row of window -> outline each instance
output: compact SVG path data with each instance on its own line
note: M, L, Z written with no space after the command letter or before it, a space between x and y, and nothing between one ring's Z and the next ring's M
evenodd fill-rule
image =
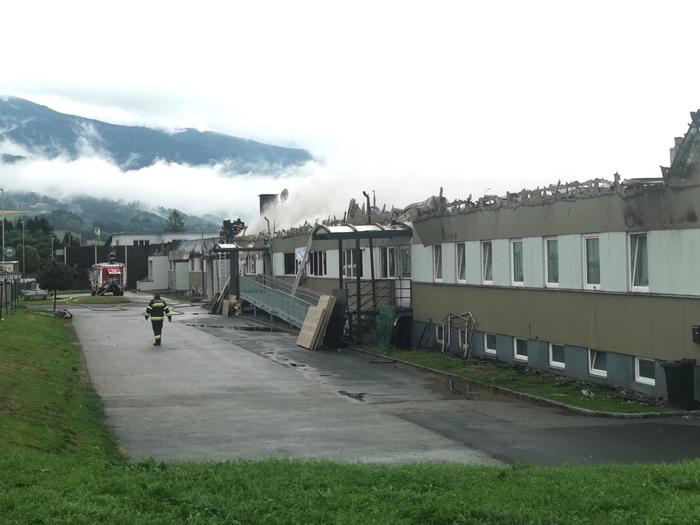
M634 364L635 368L635 381L645 385L655 386L655 361L635 356ZM588 373L593 376L607 378L608 373L607 360L607 352L588 349ZM564 345L553 343L548 343L548 363L550 367L560 370L566 370L566 354ZM519 338L513 338L513 360L527 363L529 359L528 340ZM483 348L486 355L496 356L497 352L497 335L488 333L483 333ZM466 350L467 338L467 332L465 328L457 330L458 338L458 348ZM438 344L445 343L443 325L436 325L435 333Z
M655 386L655 364L653 360L635 357L635 381L652 386ZM606 378L608 373L607 364L607 352L588 349L588 373L594 376ZM548 361L550 367L562 370L566 370L566 354L564 345L548 343L549 354ZM513 358L517 361L528 362L528 341L524 339L514 338L513 343ZM488 355L496 355L496 335L484 333L484 353Z
M384 247L378 248L378 271L376 277L381 278L411 278L411 256L410 245L400 247ZM365 248L361 248L359 253L357 249L345 249L341 251L342 277L356 278L359 272L360 277L370 277L364 275L363 260ZM309 261L307 265L307 271L309 275L318 276L328 276L327 251L311 251L309 255ZM299 262L294 253L284 253L284 275L295 275L298 270Z
M649 284L647 238L646 232L629 234L630 287L631 291L648 291ZM595 235L583 235L583 286L587 289L601 289L600 238ZM558 237L543 238L544 264L544 282L547 287L559 287L559 260ZM511 239L510 244L510 279L513 286L524 286L525 265L522 239ZM493 284L493 256L492 241L481 241L481 283L487 285ZM456 243L456 282L466 282L466 243ZM433 245L433 279L438 282L443 280L442 245Z

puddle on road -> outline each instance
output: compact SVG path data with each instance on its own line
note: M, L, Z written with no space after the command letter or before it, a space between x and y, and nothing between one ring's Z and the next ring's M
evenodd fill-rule
M360 401L364 401L365 393L361 392L360 393L348 392L344 390L339 390L338 393L342 395L346 396L352 399L355 399Z
M186 323L186 326L190 326L200 328L210 328L227 329L252 332L283 333L289 333L286 331L278 328L265 326L241 325L228 325L214 324L192 323Z

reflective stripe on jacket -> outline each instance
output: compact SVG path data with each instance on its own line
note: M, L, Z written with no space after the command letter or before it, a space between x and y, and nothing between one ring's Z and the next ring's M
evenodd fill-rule
M164 315L171 316L170 310L166 303L161 299L152 299L146 308L146 315L151 317L151 320L158 321L164 319Z

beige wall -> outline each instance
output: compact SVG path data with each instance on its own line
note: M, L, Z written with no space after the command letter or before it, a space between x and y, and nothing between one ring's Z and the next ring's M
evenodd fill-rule
M700 346L692 342L691 325L700 324L700 300L691 298L576 291L458 285L446 285L413 283L412 295L415 320L437 322L449 312L460 313L471 311L478 321L477 329L490 332L658 359L700 358Z

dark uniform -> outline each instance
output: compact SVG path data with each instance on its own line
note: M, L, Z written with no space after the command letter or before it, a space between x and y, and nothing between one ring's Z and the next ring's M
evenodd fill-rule
M164 317L167 316L168 321L172 321L172 318L170 310L165 301L161 299L159 295L156 295L149 303L146 308L145 319L148 320L150 315L155 340L154 345L161 345L161 336Z

